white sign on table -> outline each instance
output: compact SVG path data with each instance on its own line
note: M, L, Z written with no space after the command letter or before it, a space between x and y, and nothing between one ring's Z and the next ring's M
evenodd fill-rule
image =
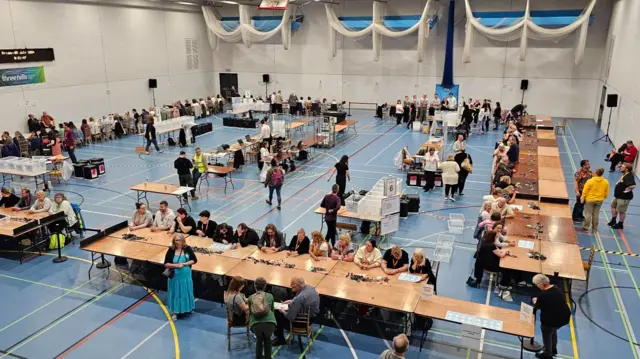
M400 217L399 213L389 215L382 218L381 223L380 235L383 235L395 232L399 229L399 225Z
M461 329L461 340L460 342L461 346L468 348L472 350L478 351L480 347L481 335L482 331L482 327L477 326L469 324L462 324Z
M181 195L194 189L195 188L189 187L183 187L181 186L173 192L171 193L174 195Z
M514 204L510 205L512 209L517 211L521 211L523 210L523 206L521 205L512 205Z
M523 302L521 303L520 316L520 320L526 322L526 323L530 323L532 322L533 314L533 306L530 305Z
M395 177L388 176L390 177L384 177L384 195L387 196L393 196L397 194L397 188L396 181Z
M403 273L399 275L397 279L399 280L411 282L416 283L420 281L422 277L417 275L407 273Z
M400 196L396 195L392 196L390 196L382 199L381 202L381 215L384 216L400 212Z
M434 293L434 286L430 284L426 284L422 287L421 300L429 300L433 297Z
M211 250L222 251L224 251L229 249L233 246L231 244L217 243L213 243L210 247Z
M525 240L519 240L518 243L518 247L527 249L532 250L534 249L534 243L533 241Z

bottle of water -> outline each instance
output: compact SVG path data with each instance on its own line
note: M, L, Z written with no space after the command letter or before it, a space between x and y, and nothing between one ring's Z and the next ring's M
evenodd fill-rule
M145 185L146 188L148 181L148 177L146 177L144 185Z

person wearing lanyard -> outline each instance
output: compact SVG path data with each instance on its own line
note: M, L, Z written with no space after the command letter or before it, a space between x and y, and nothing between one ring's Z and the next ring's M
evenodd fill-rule
M147 208L145 204L141 203L136 203L136 209L132 215L129 221L129 230L132 231L148 227L152 224L153 220L151 212Z
M296 256L309 253L310 241L305 232L302 228L298 230L297 235L291 242L287 249L290 252L287 252L287 256Z
M210 212L206 209L199 213L200 219L197 224L196 229L196 234L201 237L213 238L215 234L217 223L210 219Z
M327 232L325 237L327 241L330 241L331 245L334 246L337 233L336 224L337 226L337 214L341 207L341 201L338 195L339 189L339 184L333 184L331 193L326 195L323 199L321 203L321 207L325 209L325 213L324 218L327 225Z
M431 147L430 146L428 154L425 155L423 161L423 165L425 182L424 191L427 192L431 191L435 186L435 175L437 171L440 161L438 157L435 153L435 148Z
M259 242L258 246L261 251L265 253L275 253L286 249L282 233L278 231L274 224L268 224L265 229Z
M407 252L403 250L398 246L394 246L390 250L386 251L382 259L381 265L383 272L388 275L392 275L397 273L404 272L408 271L409 267L409 257Z
M201 150L199 147L195 149L195 154L193 158L193 168L192 172L193 182L193 187L195 188L197 187L197 183L202 174L206 172L207 168L205 159L201 152Z

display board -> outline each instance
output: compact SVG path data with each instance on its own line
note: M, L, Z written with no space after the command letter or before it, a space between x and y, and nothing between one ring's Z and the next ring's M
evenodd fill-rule
M383 235L395 232L399 229L399 225L400 217L399 213L389 215L382 218L381 223L380 235Z
M386 216L392 214L401 212L400 211L400 196L396 195L388 197L382 199L381 202L381 216Z

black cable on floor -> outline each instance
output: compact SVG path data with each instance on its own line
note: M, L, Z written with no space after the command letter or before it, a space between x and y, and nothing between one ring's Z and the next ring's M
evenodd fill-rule
M585 296L589 293L597 290L606 289L630 289L634 290L637 288L626 286L606 286L602 287L599 287L588 290L581 295L578 300L578 305L580 310L587 320L591 323L605 332L623 341L628 342L636 346L640 346L640 344L633 342L631 342L627 339L616 334L606 329L602 326L597 323L589 316L586 313L582 306L582 301Z

